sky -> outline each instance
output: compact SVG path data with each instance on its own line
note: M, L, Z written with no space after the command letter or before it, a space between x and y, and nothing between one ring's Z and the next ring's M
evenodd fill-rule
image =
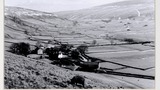
M123 1L125 0L5 0L5 6L13 6L26 8L31 9L42 11L49 12L67 11L70 10L77 10L81 9L90 8L94 6L97 6L106 4L116 2Z

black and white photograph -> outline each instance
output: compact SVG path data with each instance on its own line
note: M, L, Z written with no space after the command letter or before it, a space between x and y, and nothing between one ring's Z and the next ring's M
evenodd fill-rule
M4 0L4 78L4 89L155 89L155 66L156 68L155 59L155 0Z

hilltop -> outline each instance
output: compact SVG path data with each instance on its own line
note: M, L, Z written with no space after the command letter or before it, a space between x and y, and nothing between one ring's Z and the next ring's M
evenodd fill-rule
M22 7L18 7L6 6L5 9L5 16L9 15L21 17L24 16L50 16L55 17L58 16L52 13L49 13L35 10L20 8Z

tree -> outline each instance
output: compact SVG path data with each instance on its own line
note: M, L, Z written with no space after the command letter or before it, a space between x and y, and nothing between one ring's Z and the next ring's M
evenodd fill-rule
M26 55L30 54L31 50L30 49L30 45L27 43L21 42L19 43L13 43L10 47L11 52L14 53L21 55L28 56Z
M65 52L63 53L68 54L70 52L72 47L73 47L73 45L67 44L61 44L60 49L60 51Z
M47 48L45 51L45 52L49 57L49 59L58 59L58 57L60 49L57 47L53 47L55 48Z
M110 40L110 44L113 45L114 43L114 39L112 37Z
M71 57L74 59L79 59L79 55L80 55L79 51L76 49L74 50L72 50L71 53Z
M41 43L43 42L39 40L36 42L36 47L41 47L43 45Z
M95 40L93 40L92 43L92 45L96 45L97 41Z
M79 46L78 45L77 49L81 54L85 54L88 50L88 46L83 44Z

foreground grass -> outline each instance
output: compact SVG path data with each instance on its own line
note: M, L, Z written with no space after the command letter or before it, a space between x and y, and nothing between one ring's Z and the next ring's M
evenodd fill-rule
M85 77L86 81L86 87L84 88L115 88L113 87L112 87L108 84L100 81L93 77L90 77L87 72L85 72L81 73L77 71L73 71L62 68L55 65L50 64L50 61L46 59L37 60L33 59L30 59L23 56L17 55L7 52L5 52L5 60L4 64L5 68L4 78L5 88L8 89L43 89L48 88L46 89L55 88L83 88L79 86L74 86L69 83L70 79L74 76L77 75L81 75Z

